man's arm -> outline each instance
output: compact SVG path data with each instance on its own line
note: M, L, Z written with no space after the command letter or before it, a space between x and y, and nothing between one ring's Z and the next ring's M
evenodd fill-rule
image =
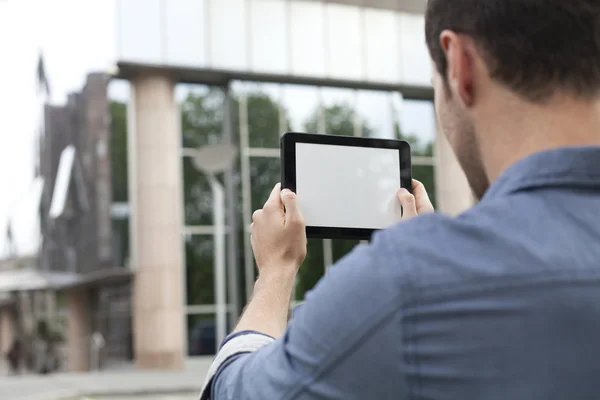
M216 400L255 400L274 399L281 400L320 399L389 398L392 393L399 400L406 398L406 384L402 378L402 337L399 308L401 303L397 282L380 273L375 273L382 261L370 245L356 248L338 264L331 267L325 276L312 291L303 306L294 316L283 335L277 339L265 342L255 351L241 352L233 356L219 368L212 385L206 392L207 397ZM250 333L237 333L240 340L254 335Z
M228 337L220 348L206 380L201 399L208 399L214 382L213 378L231 364L240 369L251 361L242 362L241 358L249 358L261 366L260 360L268 354L276 359L268 361L270 367L284 361L293 361L280 340L271 346L272 352L261 351L262 356L248 355L274 342L285 330L293 284L298 267L306 255L306 241L304 221L297 205L295 194L287 190L281 191L280 186L276 185L263 209L254 213L252 228L252 244L258 267L259 275L252 298L233 334ZM348 318L340 321L335 317L344 314L334 306L344 291L348 299L343 298L344 304L350 302L353 294L366 287L364 277L333 291L321 295L320 304L315 308L308 307L306 312L323 317L322 321L309 323L301 320L305 307L299 312L301 324L296 323L296 330L304 331L309 329L310 335L316 334L316 340L305 344L304 354L298 354L305 360L310 360L310 354L324 342L323 334L325 326L330 325L333 330L342 329ZM413 181L413 188L416 198L404 189L399 190L397 196L404 209L404 219L412 218L420 213L434 211L423 187L419 182ZM342 275L347 278L356 273L369 273L370 264L369 260L355 256L344 262L359 264L353 267L352 274ZM364 299L348 310L354 313L364 306L366 316L376 304ZM242 384L243 378L240 373L228 372L228 377L234 376L238 380L229 381L229 385ZM229 397L224 394L219 397L215 396L215 400L234 398L241 400L242 397ZM289 330L283 342L289 343ZM279 372L286 371L285 366L281 364ZM342 348L342 342L336 341L337 347ZM340 277L336 285L345 281ZM352 289L355 284L359 285L353 293ZM323 361L315 366L324 367ZM277 355L277 348L284 353ZM377 288L373 288L373 293L379 292ZM329 302L330 296L334 296L333 301ZM245 396L250 399L255 397Z
M262 209L257 211L253 215L253 222L251 228L251 241L259 272L259 276L255 284L253 296L236 328L235 332L254 330L276 338L282 335L286 327L290 303L295 277L299 266L305 258L307 244L304 219L298 208L295 194L288 190L281 191L279 183L272 191L270 196Z
M228 363L241 354L255 351L281 336L286 328L293 285L298 268L306 255L306 240L304 219L298 208L295 194L288 190L281 191L279 183L273 189L263 208L254 212L251 230L251 241L259 273L251 299L232 335L228 336L220 348L207 377L201 398L209 398L204 394L209 391L215 374Z
M254 291L251 299L234 331L234 332L253 331L261 332L274 338L278 338L284 333L287 323L290 303L295 277L294 273L284 272L278 276L259 276L254 286Z

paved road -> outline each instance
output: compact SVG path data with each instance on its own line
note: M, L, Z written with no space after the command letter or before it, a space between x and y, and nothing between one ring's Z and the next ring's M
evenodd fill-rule
M211 358L201 358L188 361L183 371L159 371L137 370L132 368L116 371L106 371L80 374L64 373L44 376L30 375L14 377L6 376L0 377L0 400L64 400L83 399L87 396L95 400L188 400L196 400L211 362Z

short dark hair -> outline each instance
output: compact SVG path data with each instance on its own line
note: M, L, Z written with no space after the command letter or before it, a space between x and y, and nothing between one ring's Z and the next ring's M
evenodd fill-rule
M428 0L425 33L429 51L439 73L446 79L447 61L440 43L440 34L445 30L450 30L470 36L482 54L492 77L522 96L534 102L542 102L559 90L582 98L591 99L600 95L600 0Z

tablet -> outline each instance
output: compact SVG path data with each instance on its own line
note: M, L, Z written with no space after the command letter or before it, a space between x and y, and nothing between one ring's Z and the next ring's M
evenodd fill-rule
M281 137L281 161L282 187L289 189L296 193L300 209L304 215L308 237L369 239L374 231L388 227L400 220L402 210L396 196L397 191L401 186L411 190L411 160L409 144L405 141L289 132Z

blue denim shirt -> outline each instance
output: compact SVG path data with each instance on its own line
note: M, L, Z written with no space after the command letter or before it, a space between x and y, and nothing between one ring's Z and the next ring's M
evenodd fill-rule
M438 214L423 215L376 234L370 244L358 247L334 266L307 297L304 305L295 315L284 336L249 353L239 352L220 364L209 397L215 400L388 399L468 400L473 399L496 400L600 400L600 147L558 149L535 154L511 166L490 188L481 202L455 219Z

